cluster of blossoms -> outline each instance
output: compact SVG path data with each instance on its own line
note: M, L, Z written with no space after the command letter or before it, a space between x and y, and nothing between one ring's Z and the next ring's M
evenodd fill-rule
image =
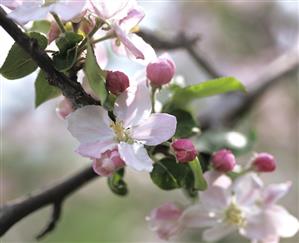
M75 43L79 54L74 63L78 64L87 57L85 44L90 44L95 52L96 60L105 79L105 90L113 104L88 105L75 110L68 99L64 98L57 108L57 112L60 117L67 120L69 132L81 143L75 152L92 160L94 172L102 176L110 177L126 166L138 171L152 172L157 159L152 152L152 147L162 145L167 147L167 156L173 158L178 165L187 166L195 161L200 165L197 157L199 153L191 140L187 138L174 138L177 126L177 117L171 114L155 112L155 92L172 80L176 70L176 65L167 53L158 57L152 47L136 34L139 22L144 18L144 12L135 0L101 0L97 1L45 0L28 1L18 0L8 1L4 0L2 4L11 9L9 16L22 25L34 20L51 19L51 27L47 34L49 43L65 36L65 25L71 22L74 32L81 33L86 38ZM254 243L277 243L280 237L291 237L299 230L299 222L282 207L275 203L288 192L291 186L290 182L274 185L264 186L257 173L274 171L277 166L272 155L265 153L256 154L247 167L236 173L236 158L230 150L223 149L212 154L209 170L204 173L204 179L208 184L207 190L199 192L199 203L183 207L170 202L153 210L148 218L152 229L163 239L168 239L188 228L208 228L202 233L205 241L216 241L236 230ZM129 78L123 71L101 70L107 63L107 57L100 43L105 40L110 40L113 51L143 65L141 74ZM102 101L98 94L87 85L86 91L95 98Z
M247 167L246 172L235 179L230 178L226 173L232 171L236 163L234 155L228 150L223 149L214 154L211 160L212 170L205 172L204 176L208 184L208 189L199 193L199 202L185 207L181 205L173 203L166 203L158 208L153 209L147 219L149 221L151 229L157 233L160 238L166 240L180 233L185 229L199 229L204 228L203 235L203 240L210 242L218 241L229 234L237 231L241 235L249 239L253 243L278 243L280 237L292 237L299 231L299 221L276 202L285 195L291 189L291 181L283 183L265 186L257 172L270 172L274 170L276 164L272 155L265 153L256 154Z

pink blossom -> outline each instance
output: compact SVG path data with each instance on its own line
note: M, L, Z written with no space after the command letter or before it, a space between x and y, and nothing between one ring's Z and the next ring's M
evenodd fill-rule
M59 104L56 109L56 113L61 119L65 119L70 113L74 111L74 109L71 102L66 97L65 96L62 101Z
M180 218L182 214L183 210L173 203L166 203L164 204L158 208L153 209L150 214L146 219L149 221L151 229L156 232L159 237L160 238L166 240L177 234L183 229L182 226L183 226L180 222Z
M100 159L102 153L113 148L117 147L119 152L120 156L127 166L131 167L139 171L151 171L153 167L152 165L153 161L148 155L144 145L153 146L157 145L169 139L174 135L176 127L176 117L165 113L155 113L151 114L151 103L149 91L145 81L142 81L130 86L127 90L117 97L114 109L114 114L117 121L113 121L109 118L108 113L103 107L92 105L79 108L68 117L68 128L72 135L79 140L80 145L76 151L83 156L95 159Z
M56 13L63 21L68 21L74 18L80 14L83 10L85 5L86 0L79 1L65 0L50 1L38 0L33 1L23 1L16 6L16 7L8 16L16 21L21 24L25 24L30 21L46 19L49 13L52 12Z
M159 87L170 82L174 75L176 68L175 64L169 55L165 53L158 58L152 61L148 64L146 69L147 77L150 81L153 86L157 86Z
M115 171L125 166L125 164L123 160L121 158L116 148L112 150L108 150L102 154L100 158L98 159L94 159L93 164L93 168L96 173L102 176L108 176L112 175Z
M171 145L175 153L176 157L177 160L182 163L186 163L191 161L195 159L197 155L197 152L191 140L189 139L179 139L175 141L171 144Z
M212 157L211 163L215 170L222 172L227 172L232 171L236 163L235 157L231 151L226 149L222 149L214 153Z
M125 91L129 86L129 79L125 73L118 71L108 71L107 74L106 81L106 85L108 90L115 95L118 95Z
M251 163L252 164L252 168L258 172L273 172L276 168L276 163L274 158L271 154L265 153L258 153L260 154L256 154Z

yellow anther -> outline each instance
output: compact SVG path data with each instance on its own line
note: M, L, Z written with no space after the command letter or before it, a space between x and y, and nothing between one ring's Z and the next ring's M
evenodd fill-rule
M140 31L140 29L139 25L135 25L130 31L131 33L135 33Z
M229 207L226 209L225 214L225 221L233 225L235 225L239 227L241 227L245 226L246 222L246 220L242 211L235 203L231 203Z
M112 122L110 126L113 130L115 134L118 141L121 142L119 141L124 141L126 142L130 140L130 138L127 130L123 127L123 123L121 121L117 121L113 123Z

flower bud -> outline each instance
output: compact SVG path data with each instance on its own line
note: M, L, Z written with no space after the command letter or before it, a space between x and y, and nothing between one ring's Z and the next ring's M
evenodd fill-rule
M112 175L115 171L125 166L125 164L123 160L121 158L119 154L117 149L112 149L114 150L108 150L102 154L100 159L95 159L93 162L93 168L96 174L103 176L108 176Z
M48 42L49 44L53 41L58 38L60 34L60 30L58 25L57 23L53 21L54 22L51 22L50 28L48 34L47 33L48 37Z
M107 88L112 94L117 95L118 95L125 91L129 86L129 79L125 73L118 71L108 71L107 73L106 82L106 86Z
M74 109L70 101L65 96L64 99L61 101L56 109L56 112L57 116L61 118L61 119L65 119L70 113L74 111Z
M195 147L190 139L179 139L175 141L171 144L171 145L175 153L177 160L182 163L186 163L191 161L195 159L197 155L197 152Z
M167 203L158 208L153 209L150 214L146 219L149 221L151 229L156 232L161 239L167 240L172 236L173 236L179 232L182 226L181 227L180 222L179 220L182 214L182 210L173 203Z
M236 163L235 157L231 151L226 149L222 149L214 153L212 157L211 163L215 170L222 172L227 172L232 171Z
M168 54L164 54L152 62L148 64L146 69L147 77L150 81L153 86L155 86L159 87L170 82L174 75L176 68L175 64Z
M252 167L255 171L260 172L273 172L276 168L276 163L274 158L271 154L265 153L258 153L254 158L252 162Z

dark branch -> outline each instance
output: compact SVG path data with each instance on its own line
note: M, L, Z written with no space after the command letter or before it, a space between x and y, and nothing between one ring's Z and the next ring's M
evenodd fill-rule
M49 84L60 88L63 93L63 95L70 99L74 106L79 107L84 105L93 104L98 104L98 102L85 92L79 82L74 82L65 75L54 68L53 62L46 53L45 51L39 48L37 42L24 33L12 20L8 18L4 10L0 6L0 24L3 28L15 41L21 47L26 51L37 64L45 73L48 79Z

